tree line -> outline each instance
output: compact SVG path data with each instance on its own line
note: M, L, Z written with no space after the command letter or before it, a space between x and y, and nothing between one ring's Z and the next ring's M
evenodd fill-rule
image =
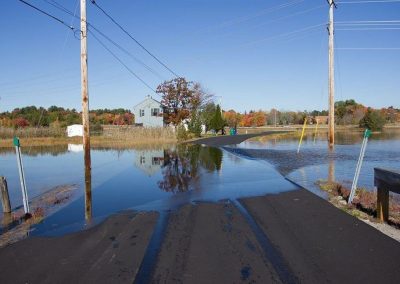
M62 107L52 106L46 109L47 108L32 106L28 106L21 108L16 108L9 112L4 112L0 113L0 127L24 128L25 127L48 127L63 128L72 124L81 124L82 119L81 116L81 112L79 112L75 109L66 109ZM99 109L90 111L90 121L92 125L131 125L134 121L134 117L130 110L119 108L117 109Z
M162 104L167 107L164 113L167 122L178 127L178 130L183 131L181 125L184 124L188 125L188 130L196 136L199 136L201 132L201 125L205 125L205 130L222 131L226 125L231 128L244 127L278 126L287 125L303 124L306 118L309 124L320 123L324 124L328 122L328 110L298 111L285 111L272 108L271 110L251 110L248 112L241 113L234 110L221 111L220 106L215 104L213 95L206 92L200 84L187 81L183 78L177 78L172 80L164 82L158 86L157 91L162 97ZM335 103L335 123L338 125L358 125L364 128L369 128L373 130L379 130L387 123L400 123L400 110L391 106L387 108L377 109L373 109L356 102L355 100L344 100Z
M221 110L221 106L215 103L215 96L206 91L200 83L189 81L181 77L161 83L156 90L162 97L161 103L164 107L164 119L167 124L175 126L178 130L178 135L187 135L187 131L198 137L203 130L207 131L222 132L226 126L233 128L246 127L276 126L302 124L306 118L308 123L326 123L328 114L327 110L299 111L286 111L273 108L269 110L252 110L242 113L232 110ZM46 109L42 107L29 106L15 109L13 111L0 113L0 127L6 127L21 128L29 126L38 127L58 127L62 128L72 124L81 124L81 113L74 109L66 109L61 107L53 106ZM377 109L369 108L353 100L335 102L335 123L339 125L357 125L375 130L380 129L387 123L400 123L400 110L391 106L387 108ZM134 116L130 110L119 108L117 109L99 109L90 111L90 121L93 126L108 125L134 125Z

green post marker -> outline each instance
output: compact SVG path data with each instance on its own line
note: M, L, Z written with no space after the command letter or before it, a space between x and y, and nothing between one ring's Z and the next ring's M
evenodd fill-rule
M13 144L15 147L17 160L21 186L23 201L23 203L25 214L29 214L30 213L29 202L26 186L25 176L23 168L22 155L21 156L20 142L19 138L15 136L13 139Z
M13 141L13 145L17 147L20 147L20 142L18 137L14 136Z
M360 173L362 164L364 157L368 139L371 135L371 130L367 129L366 129L364 133L363 141L361 147L360 155L358 160L354 177L350 193L348 200L348 204L350 204L352 201L354 197L356 191L358 180Z

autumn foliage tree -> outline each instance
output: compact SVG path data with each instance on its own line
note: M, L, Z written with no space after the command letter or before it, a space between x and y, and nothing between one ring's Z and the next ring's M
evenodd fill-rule
M247 127L252 127L250 126L257 127L264 126L266 123L267 117L266 113L260 110L256 112L252 111L241 116L240 125L240 126Z
M234 111L235 110L230 110L225 112L224 113L224 118L228 126L231 127L236 128L238 125L241 119L241 114Z
M199 94L195 92L195 90L193 87L193 82L187 81L184 77L179 77L163 83L158 86L156 92L162 94L162 100L161 102L166 108L164 112L164 116L167 123L171 123L176 126L180 124L184 120L190 117L191 112L196 106L200 104Z

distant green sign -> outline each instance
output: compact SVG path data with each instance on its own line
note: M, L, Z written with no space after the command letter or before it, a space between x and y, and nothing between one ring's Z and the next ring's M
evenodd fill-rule
M367 129L366 128L364 136L365 138L369 138L371 135L371 130Z
M13 140L13 145L16 146L20 147L20 142L18 137L14 137Z

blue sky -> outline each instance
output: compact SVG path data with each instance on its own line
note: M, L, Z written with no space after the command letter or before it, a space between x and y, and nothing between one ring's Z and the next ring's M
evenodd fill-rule
M168 0L96 0L99 4L144 45L178 74L203 85L205 89L221 98L224 109L234 109L239 111L277 108L285 110L300 110L327 109L328 100L327 85L327 47L328 37L326 27L328 16L328 5L326 0L269 0ZM0 10L1 43L0 48L0 112L27 105L46 106L55 105L80 109L80 43L68 28L28 7L17 0L1 1ZM400 21L400 1L393 3L361 4L339 4L335 12L336 30L336 100L353 99L366 105L375 107L400 106L400 50L348 50L339 48L400 48L400 22L396 22L383 26L345 26L338 23L348 21ZM130 108L149 94L157 97L113 58L90 34L88 39L90 108ZM172 78L171 74L150 57L117 28L88 0L88 21L153 69L158 75L152 73L103 39L106 44L136 73L155 89L161 81ZM80 22L48 4L53 0L26 0L78 28ZM70 10L79 12L78 0L55 0ZM368 30L344 30L360 28Z

